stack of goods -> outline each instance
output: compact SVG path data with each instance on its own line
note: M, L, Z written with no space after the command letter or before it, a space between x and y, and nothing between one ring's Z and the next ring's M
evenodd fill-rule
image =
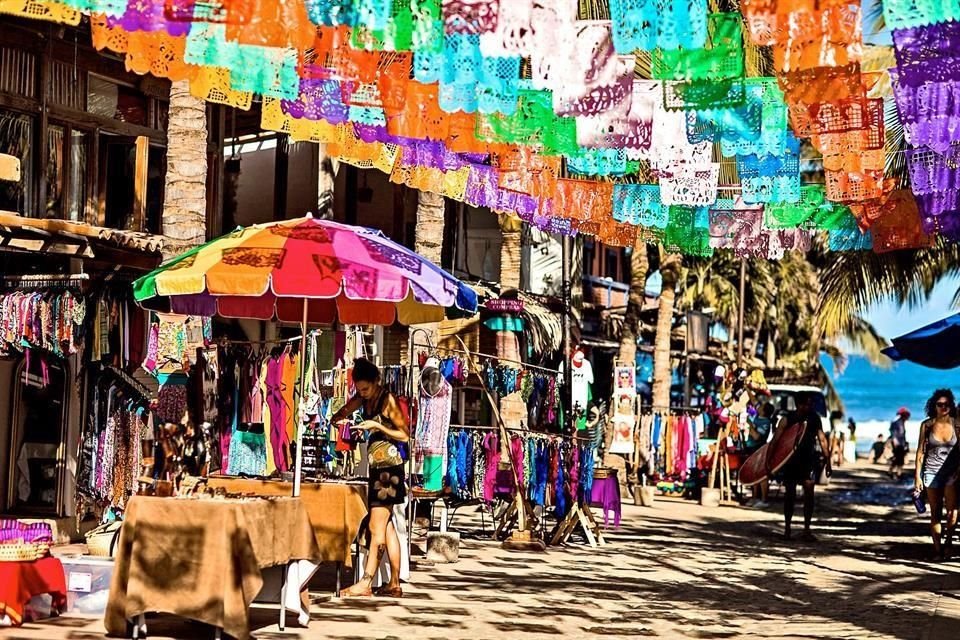
M53 541L52 529L48 523L25 523L15 519L0 519L0 561L33 561L47 556Z

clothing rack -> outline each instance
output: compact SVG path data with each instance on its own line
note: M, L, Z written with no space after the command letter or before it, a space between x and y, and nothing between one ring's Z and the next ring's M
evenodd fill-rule
M123 382L129 386L134 391L141 395L145 400L149 400L153 394L148 388L131 376L120 369L110 365L100 364L101 372L106 371L115 376L118 380Z
M66 290L71 289L81 290L90 284L90 278L88 274L76 274L72 275L39 275L5 276L2 280L4 290L20 289L25 290L56 289Z
M518 364L521 368L533 369L555 376L559 375L559 371L536 365L529 364L519 361L479 352L472 352L457 348L426 345L416 343L412 344L414 349L423 349L432 352L442 351L448 353L473 356L488 360L492 360L503 363Z
M215 341L215 344L224 345L259 345L282 344L297 342L302 340L305 336L295 336L290 338L263 340L241 340L221 338ZM317 328L308 332L306 337L311 337L314 335L319 335L323 332Z
M524 434L537 437L546 438L556 438L576 440L588 442L592 442L593 439L577 435L569 435L532 431L528 429L521 429L513 427L504 427L504 430L510 433ZM453 431L459 430L462 431L488 431L492 432L499 431L498 427L488 426L456 425L451 424L449 428Z
M641 415L649 415L669 413L669 414L678 415L695 413L699 414L704 412L704 407L678 406L672 406L668 407L655 405L647 405L645 406L641 406Z

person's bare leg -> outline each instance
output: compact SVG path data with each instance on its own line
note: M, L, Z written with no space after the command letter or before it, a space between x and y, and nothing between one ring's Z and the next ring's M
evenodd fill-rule
M952 545L954 532L956 528L958 519L957 504L957 491L956 486L951 484L946 486L944 490L944 503L946 526L943 548L944 556L949 557L952 553Z
M927 488L927 494L930 510L930 515L931 519L930 526L930 532L934 549L934 555L937 559L942 556L941 534L942 535L941 523L944 493L942 489Z
M805 538L810 539L813 538L810 529L815 506L814 498L815 482L811 480L806 480L803 484L804 512L804 530L803 534Z
M784 535L786 539L791 539L791 529L796 497L796 483L791 480L785 480L784 516L785 522L785 526Z
M389 585L391 588L400 586L401 555L401 548L398 533L392 519L388 522L386 536L386 544L388 557L390 568L390 578Z
M764 479L760 484L761 501L767 502L769 497L769 479Z
M372 584L378 570L384 549L387 545L387 526L390 519L391 511L389 507L374 506L371 510L369 520L370 542L363 575L357 583L347 589L343 590L342 595L347 597L354 596L370 595Z

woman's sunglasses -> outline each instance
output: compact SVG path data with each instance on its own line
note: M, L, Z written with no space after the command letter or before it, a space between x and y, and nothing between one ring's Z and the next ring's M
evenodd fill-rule
M941 408L950 408L952 407L952 403L945 401L940 401L936 403L936 407Z

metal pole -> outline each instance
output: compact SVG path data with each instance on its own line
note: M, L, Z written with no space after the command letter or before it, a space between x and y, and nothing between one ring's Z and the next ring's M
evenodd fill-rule
M302 451L303 433L306 427L300 420L299 407L303 400L304 394L306 362L306 347L308 312L308 298L303 299L303 312L301 328L302 332L301 338L299 384L299 402L294 402L295 419L298 423L296 438L295 467L292 497L299 497L301 492L302 468Z
M408 436L406 469L408 486L406 510L407 514L405 525L407 556L412 565L412 545L413 525L415 518L415 503L412 497L413 465L416 424L408 424ZM415 369L415 336L418 331L425 331L421 328L416 328L408 331L408 378L407 382L410 402L414 403L416 385L414 381ZM430 342L428 333L427 343Z
M738 325L737 330L738 334L737 347L737 368L742 367L743 353L745 305L746 259L741 257L740 268L739 297Z
M573 407L572 403L570 382L572 374L571 367L572 347L571 342L571 328L570 317L572 312L571 289L571 238L567 235L562 235L562 247L561 284L563 304L562 325L562 365L564 374L563 379L561 401L565 421L568 426L573 424L571 412Z

